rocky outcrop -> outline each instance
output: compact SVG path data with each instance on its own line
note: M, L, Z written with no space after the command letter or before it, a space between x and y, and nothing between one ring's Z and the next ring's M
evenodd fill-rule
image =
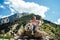
M47 33L38 29L35 31L34 35L30 34L33 32L29 29L27 31L22 25L20 29L19 29L17 34L15 34L14 39L34 39L45 40L49 40L50 37L49 37ZM28 28L27 26L26 28ZM25 30L24 31L24 29L25 29Z

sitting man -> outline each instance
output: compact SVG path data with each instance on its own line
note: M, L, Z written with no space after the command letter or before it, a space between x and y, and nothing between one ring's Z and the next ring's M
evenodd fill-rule
M27 31L31 30L32 32L32 34L33 36L37 28L41 25L41 21L40 20L36 20L36 16L33 16L33 19L31 20L30 21L26 26L25 29L25 31Z
M33 36L38 26L40 26L41 22L42 21L36 20L36 15L35 17L34 15L32 20L30 20L30 25L32 32L32 34Z

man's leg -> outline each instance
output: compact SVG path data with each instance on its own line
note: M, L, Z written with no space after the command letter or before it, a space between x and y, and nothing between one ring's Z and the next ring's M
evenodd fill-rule
M32 35L34 35L34 26L32 26Z

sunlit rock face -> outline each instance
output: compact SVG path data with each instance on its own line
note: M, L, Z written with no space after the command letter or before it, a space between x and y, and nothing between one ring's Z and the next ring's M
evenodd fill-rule
M0 19L0 24L4 24L9 22L9 18L7 17Z

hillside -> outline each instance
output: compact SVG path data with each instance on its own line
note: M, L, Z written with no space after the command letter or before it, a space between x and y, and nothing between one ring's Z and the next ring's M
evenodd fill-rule
M42 20L43 24L40 26L40 30L42 30L48 33L52 40L52 38L55 40L60 40L60 25L55 24L49 21L42 19L40 18L42 17L38 15L34 15L37 17L37 21L38 20ZM27 21L28 23L30 19L31 20L34 14L30 14L32 15L25 16L20 19L19 20L19 21L23 21L23 23L21 24L26 25Z
M35 15L37 18L37 20L41 20L42 22L42 24L39 28L39 30L41 30L47 33L48 33L49 36L51 40L60 40L60 25L55 24L49 21L42 19L41 16L37 15ZM8 27L7 30L9 28L10 31L11 29L12 31L11 26L15 27L12 25L18 24L16 27L12 32L16 33L21 29L21 25L23 25L23 29L27 23L31 20L34 15L35 14L29 14L31 15L24 16L16 20L12 23L8 23L6 24L1 25L1 28L3 25L4 27L3 26L3 31L4 29L5 31L5 27L7 27ZM5 35L10 35L8 34L9 32L8 30L4 35L7 34ZM3 36L2 37L0 33L0 37L3 38ZM10 33L11 34L10 36L10 38L12 34ZM4 26L4 25L7 25L5 26ZM2 29L0 28L1 29L0 32ZM6 36L5 38L7 38Z

